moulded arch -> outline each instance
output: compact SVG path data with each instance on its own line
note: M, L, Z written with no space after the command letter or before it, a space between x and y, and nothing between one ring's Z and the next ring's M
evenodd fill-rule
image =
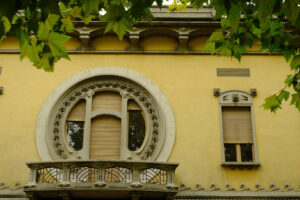
M36 140L39 154L42 160L53 160L53 157L51 155L50 150L47 144L47 134L49 134L48 126L51 119L51 114L57 103L62 97L76 85L80 84L86 80L93 79L99 77L103 77L112 76L127 79L135 83L146 90L153 98L157 104L158 108L162 114L162 121L164 125L165 134L165 138L161 147L155 160L160 161L166 161L168 158L172 150L175 138L175 121L172 109L167 99L158 86L149 79L142 75L134 71L118 67L96 67L78 73L70 77L61 83L49 96L44 103L39 114L36 126Z

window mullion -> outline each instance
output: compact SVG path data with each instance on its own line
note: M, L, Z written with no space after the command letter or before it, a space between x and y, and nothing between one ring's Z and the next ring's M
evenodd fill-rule
M128 150L127 145L127 132L128 122L127 124L128 119L127 110L127 106L128 98L126 94L121 94L122 96L122 103L121 120L121 142L120 155L120 159L127 159L133 155L131 155L132 153Z
M86 98L86 114L85 118L84 131L83 144L82 155L84 159L89 159L90 155L90 142L91 128L91 124L92 106L92 95Z
M242 162L241 153L241 149L240 144L236 144L236 150L237 158L237 162Z

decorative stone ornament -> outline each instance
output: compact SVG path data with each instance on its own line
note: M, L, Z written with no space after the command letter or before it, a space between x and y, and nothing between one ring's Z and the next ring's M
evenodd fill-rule
M61 159L75 159L79 156L89 160L89 153L87 152L90 146L84 147L82 151L75 152L68 149L66 143L64 133L65 128L64 125L67 117L73 106L80 100L85 99L87 103L96 92L107 91L112 91L119 92L122 96L122 100L126 103L129 99L133 99L140 105L146 116L147 125L149 124L147 136L148 140L139 152L122 152L124 158L130 157L139 158L142 160L146 160L152 157L158 150L165 137L161 132L162 132L160 121L160 114L157 110L158 108L152 97L140 88L125 80L115 77L106 80L92 81L79 86L75 89L69 92L57 105L53 112L55 117L51 118L54 121L50 125L53 134L48 134L49 141L52 141L52 145L49 146L53 153L55 152L54 157L56 156ZM122 127L122 134L126 134L128 128ZM127 109L122 108L123 112L122 116L127 115ZM89 138L84 137L84 139L89 140ZM121 118L122 121L127 119ZM100 79L107 79L105 77Z
M145 77L135 72L129 70L116 67L102 67L100 68L93 68L79 73L71 77L65 81L48 97L41 110L37 124L37 132L36 139L39 152L43 160L74 160L81 159L88 160L89 156L90 126L92 118L104 114L108 114L116 117L121 120L121 137L120 160L151 160L166 161L173 147L175 136L175 122L172 110L168 101L156 85L151 81ZM145 121L147 125L144 142L138 151L130 151L127 147L127 104L128 100L134 100L140 107L145 115ZM84 128L83 149L75 151L70 148L65 134L65 126L68 115L71 110L81 100L86 100L86 124ZM122 98L122 111L120 112L109 110L105 113L94 111L90 108L93 96L97 92L103 91L110 91L119 93Z
M218 89L214 89L214 96L218 96L219 98L219 103L228 105L231 104L234 106L241 105L251 105L252 103L252 93L254 93L254 89L251 89L251 92L249 92L242 90L236 89L220 91L220 89L216 88ZM256 93L256 90L255 91Z

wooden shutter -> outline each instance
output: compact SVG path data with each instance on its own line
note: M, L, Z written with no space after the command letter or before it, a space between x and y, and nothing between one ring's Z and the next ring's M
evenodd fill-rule
M100 117L94 118L92 121L91 127L90 156L91 159L112 159L116 160L120 159L121 132L121 122L118 118L110 116L102 116Z
M102 92L96 93L93 97L92 105L92 109L93 111L100 110L113 110L121 112L122 110L122 98L119 93L115 92L107 91L108 92L104 91L106 92Z
M85 121L86 104L85 100L81 100L73 107L68 116L67 121Z
M250 107L222 107L222 121L223 129L224 143L253 143L252 127L251 112Z
M127 109L130 110L141 110L140 106L133 100L129 100L128 103Z

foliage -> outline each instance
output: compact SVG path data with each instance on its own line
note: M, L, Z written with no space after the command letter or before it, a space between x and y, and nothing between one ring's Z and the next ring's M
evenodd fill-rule
M37 68L41 68L47 71L54 71L54 65L59 59L63 58L70 59L63 45L70 38L67 34L74 31L73 21L82 20L87 24L94 20L99 20L107 23L105 31L114 31L121 40L123 36L138 20L151 21L152 17L150 8L155 2L160 8L162 5L162 0L44 0L2 0L0 4L0 41L4 39L8 33L16 34L19 38L21 51L20 58L27 57ZM173 4L169 6L169 9L178 11L183 10L189 5L198 8L205 6L213 7L216 11L215 20L219 20L221 25L219 29L212 33L204 49L211 52L213 54L231 56L240 61L242 54L248 52L247 47L251 47L256 42L261 45L261 51L268 52L271 54L278 53L282 55L290 65L292 74L288 75L285 81L285 88L269 97L265 101L264 108L276 112L281 106L282 101L287 101L291 98L291 102L300 112L300 57L299 53L300 39L299 31L300 25L300 0L294 0L180 0L173 0ZM100 15L98 11L105 11L105 15ZM290 88L288 92L286 88Z
M81 150L83 145L83 138L84 126L84 122L82 121L68 121L67 124L67 136L69 143L70 146L76 151Z

